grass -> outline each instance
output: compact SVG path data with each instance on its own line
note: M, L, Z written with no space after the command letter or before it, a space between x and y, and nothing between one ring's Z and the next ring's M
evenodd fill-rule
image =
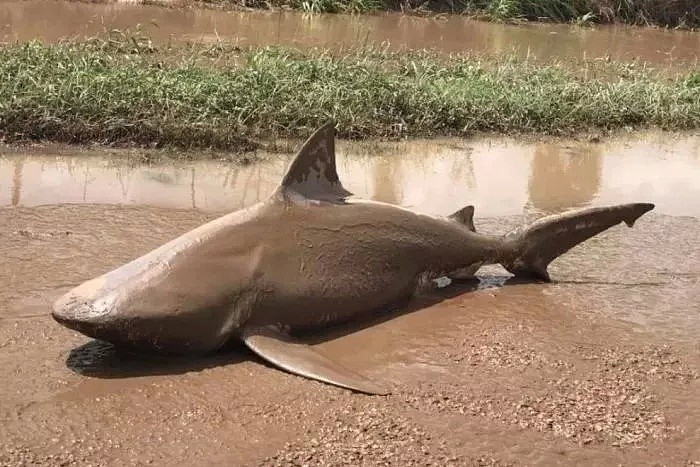
M390 9L389 3L384 0L198 0L203 3L224 6L242 7L249 8L279 8L299 10L310 13L370 13ZM164 3L157 0L150 0L154 3Z
M462 8L467 11L480 10L489 14L492 18L506 20L521 18L531 20L547 20L561 22L587 23L591 22L606 23L624 23L642 25L655 25L675 27L696 27L700 25L700 9L696 0L462 0Z
M476 132L568 135L579 132L655 126L675 130L700 128L700 71L668 79L638 64L603 64L585 71L586 79L558 64L545 66L511 58L495 61L464 57L440 58L427 53L393 54L377 50L354 51L341 58L320 53L278 48L243 50L220 47L159 50L149 43L126 37L110 41L66 42L49 46L34 42L0 47L0 135L5 141L46 140L73 143L95 143L152 147L209 148L241 151L254 148L261 139L306 137L313 128L335 119L341 136L360 138L410 136L469 135Z
M538 20L562 22L587 23L623 23L641 25L653 25L683 28L695 28L700 26L700 7L697 0L436 0L430 1L418 0L200 0L207 3L264 8L290 8L310 12L349 13L369 13L384 10L399 10L413 12L446 12L477 15L481 17L504 21L519 20Z

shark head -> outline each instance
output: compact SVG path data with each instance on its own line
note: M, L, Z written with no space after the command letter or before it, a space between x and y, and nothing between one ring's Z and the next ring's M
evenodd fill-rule
M87 281L71 290L53 303L51 314L56 321L66 327L93 338L110 342L118 346L143 351L178 354L201 353L218 348L227 337L223 332L232 310L221 296L206 297L199 293L191 293L185 288L181 287L177 272L171 275L173 271L156 274L143 269L130 276L125 275L123 270L118 269L103 276Z

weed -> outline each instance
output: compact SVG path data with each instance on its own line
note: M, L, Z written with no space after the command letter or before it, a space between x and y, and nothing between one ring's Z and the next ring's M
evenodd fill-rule
M700 26L700 8L697 0L435 0L428 2L423 0L232 0L201 0L209 2L226 3L251 7L287 7L315 13L364 13L388 9L422 13L426 11L476 14L503 21L519 19L540 20L577 23L584 19L586 23L590 22L611 23L628 23L642 25L658 25L662 26L692 28Z
M700 127L700 90L698 73L667 79L638 64L601 64L605 78L583 79L557 63L546 66L512 58L490 61L464 57L438 57L425 52L395 54L378 50L358 50L340 58L320 52L271 47L245 50L217 48L187 48L187 52L160 50L142 38L135 42L127 37L113 40L45 45L37 42L0 46L0 134L5 140L42 139L78 143L135 144L144 146L205 147L234 150L251 148L259 138L304 137L313 128L329 120L336 120L341 135L352 137L466 135L474 132L567 134L579 131L650 126L674 130ZM231 66L215 67L205 65L216 55Z

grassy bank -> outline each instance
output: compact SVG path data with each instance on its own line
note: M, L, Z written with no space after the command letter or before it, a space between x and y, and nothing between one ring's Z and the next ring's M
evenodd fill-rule
M208 3L265 8L273 7L298 9L309 12L325 12L366 13L384 10L399 10L413 12L445 12L476 15L497 20L514 20L521 19L547 21L584 23L592 22L603 23L620 23L694 28L700 26L700 6L696 0L435 0L426 2L422 0L201 0Z
M331 119L337 121L340 135L354 137L468 135L477 132L549 134L569 134L581 131L657 126L667 129L700 128L700 72L671 79L661 77L639 65L604 64L584 78L558 65L543 66L516 60L483 61L473 58L441 58L424 54L395 55L378 51L358 51L339 59L319 53L272 48L245 51L221 49L158 50L125 40L43 45L38 43L18 44L0 48L0 135L5 141L44 140L78 143L130 144L186 148L201 147L234 150L253 148L257 140L273 137L306 137L311 129Z

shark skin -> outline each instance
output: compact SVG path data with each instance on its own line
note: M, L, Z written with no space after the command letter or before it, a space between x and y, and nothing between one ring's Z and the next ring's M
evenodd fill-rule
M499 263L517 277L550 281L547 266L552 260L589 238L624 221L630 228L638 218L655 207L647 202L585 209L547 217L503 236L482 235L474 230L474 207L467 206L446 217L424 215L390 204L354 198L342 185L336 169L334 124L325 124L305 141L278 188L267 200L243 210L232 212L194 229L140 257L75 287L53 303L52 317L63 326L119 346L171 354L203 354L217 350L231 340L239 340L272 365L298 375L368 394L388 394L381 384L335 362L294 338L295 333L312 331L356 319L409 298L433 279L442 277L463 278L473 275L482 265Z

